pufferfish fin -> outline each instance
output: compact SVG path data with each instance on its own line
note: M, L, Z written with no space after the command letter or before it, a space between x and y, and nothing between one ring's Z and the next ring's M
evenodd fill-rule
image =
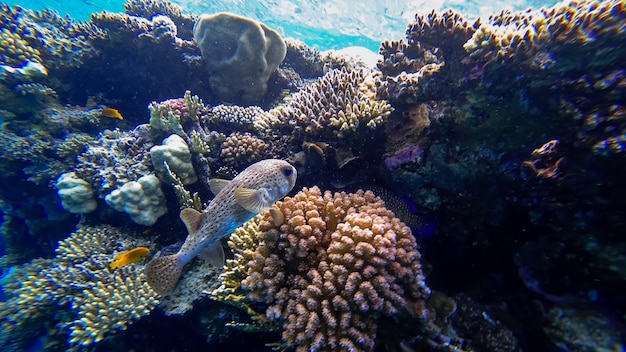
M179 216L186 226L189 236L193 236L198 229L201 223L202 217L202 213L194 209L190 208L186 208L181 211Z
M224 266L225 262L225 256L222 244L218 242L213 245L206 248L198 254L199 257L210 264L216 268L220 268Z
M216 195L221 192L221 190L225 188L231 181L230 180L215 178L209 180L209 187L211 191L214 195Z
M234 193L235 198L238 204L250 212L255 213L259 213L263 211L268 209L272 204L269 194L265 188L261 188L257 190L248 188L237 188Z

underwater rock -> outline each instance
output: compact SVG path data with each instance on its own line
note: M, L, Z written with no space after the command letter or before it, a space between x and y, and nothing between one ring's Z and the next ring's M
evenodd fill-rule
M209 80L212 90L222 99L228 101L239 101L245 103L256 102L265 94L269 77L283 60L286 53L285 43L279 34L265 25L254 20L228 13L220 13L212 15L202 15L194 27L194 39L200 50L210 72Z

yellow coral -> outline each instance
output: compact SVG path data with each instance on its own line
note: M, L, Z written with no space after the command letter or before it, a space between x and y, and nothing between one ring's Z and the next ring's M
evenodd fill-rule
M27 62L40 63L42 62L39 51L35 48L31 47L27 41L23 39L20 35L6 28L0 28L0 55L3 59L3 63L12 67L17 68L24 66Z
M78 314L78 318L70 323L70 343L84 346L99 342L109 333L116 330L125 330L127 325L144 315L148 315L158 302L156 293L150 288L138 267L134 266L129 266L116 271L104 280L96 282L73 300L72 307Z
M50 327L58 326L50 332L51 338L61 338L55 332L65 331L61 327L70 326L70 344L79 345L87 345L98 342L108 334L124 328L140 316L148 314L157 302L155 293L150 289L140 275L142 268L138 266L131 266L112 272L108 268L109 261L114 252L131 247L131 243L148 245L148 240L136 239L130 240L129 235L120 230L107 226L79 228L66 239L60 242L53 259L37 259L16 268L3 284L7 299L0 311L2 319L2 333L17 334L23 329L27 329L34 318L42 318L55 313L54 307L72 307L69 311L49 317Z

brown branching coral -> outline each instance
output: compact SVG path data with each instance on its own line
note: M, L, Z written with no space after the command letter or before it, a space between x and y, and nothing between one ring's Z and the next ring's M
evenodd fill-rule
M447 70L458 71L453 66L460 64L460 60L464 56L463 45L473 34L474 29L462 16L452 10L441 13L434 11L427 15L416 15L415 22L410 23L407 29L407 41L402 40L386 41L381 44L380 53L384 58L377 65L382 75L376 78L378 96L385 99L397 99L403 97L412 97L423 91L425 84L431 76L443 70L444 66L448 65Z
M266 157L266 153L268 146L264 141L248 133L243 133L235 132L228 136L222 145L220 157L225 164L229 166L238 167L256 162Z
M248 292L248 298L270 304L265 316L271 321L283 322L283 341L298 351L318 350L339 351L373 351L377 327L377 319L382 316L409 315L424 323L424 301L430 292L424 281L419 261L420 256L410 229L385 208L383 201L370 192L359 191L354 194L324 192L316 187L309 189L305 188L293 197L276 204L286 217L282 226L276 226L268 212L258 225L259 246L253 251L245 245L235 256L248 261L247 277L241 282L241 287Z
M356 69L349 71L343 68L330 71L324 76L294 95L292 100L286 105L277 107L269 112L271 116L256 121L255 128L268 135L272 134L274 129L283 125L289 125L295 129L296 133L311 139L329 139L344 138L355 133L361 125L373 129L380 125L393 109L385 100L376 100L373 85L367 81L368 73L365 69Z

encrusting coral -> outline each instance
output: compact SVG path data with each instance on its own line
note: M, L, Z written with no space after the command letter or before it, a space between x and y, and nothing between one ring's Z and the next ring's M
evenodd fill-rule
M98 139L88 144L86 150L78 156L78 162L75 170L78 177L91 183L98 196L102 198L111 191L130 181L135 181L143 175L148 174L152 164L149 151L153 145L150 134L146 126L141 125L131 131L109 130L102 132Z
M283 324L283 342L299 351L319 350L346 351L370 351L374 349L378 317L411 316L418 322L426 323L424 303L429 294L419 263L420 255L410 229L385 208L383 201L370 192L359 191L353 194L324 192L315 187L304 189L293 197L288 197L275 205L286 216L282 225L276 226L269 212L255 225L247 225L247 231L235 233L237 241L230 241L236 259L229 263L222 288L213 293L233 300L242 299L236 296L238 277L248 300L264 302L269 305L264 317L271 322Z
M72 349L97 343L116 330L123 330L136 319L149 313L158 302L156 295L147 285L142 277L142 265L132 264L112 272L108 267L115 255L137 245L149 245L147 240L133 239L121 230L106 226L97 227L80 227L66 239L60 242L53 259L36 259L31 262L15 268L4 280L3 287L7 300L1 303L2 333L13 335L39 321L46 321L52 338L57 341L69 333L68 341ZM54 315L53 305L66 312Z

